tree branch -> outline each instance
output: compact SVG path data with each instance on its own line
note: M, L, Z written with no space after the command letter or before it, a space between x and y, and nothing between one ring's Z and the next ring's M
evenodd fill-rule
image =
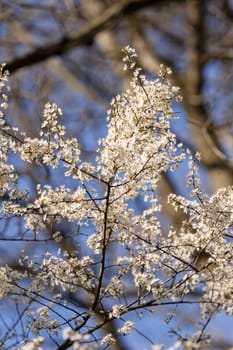
M102 15L93 20L85 27L75 36L71 37L65 37L60 41L56 43L51 44L48 46L42 46L37 48L30 53L22 57L16 58L10 62L5 65L4 70L8 70L11 74L20 69L24 67L36 64L56 55L62 55L70 50L83 45L89 45L92 41L95 35L105 29L109 26L113 27L118 23L121 18L140 10L141 9L150 6L161 4L165 2L160 0L124 0L117 2L106 10ZM170 2L171 0L167 0L165 3ZM182 0L176 0L179 1L184 1Z

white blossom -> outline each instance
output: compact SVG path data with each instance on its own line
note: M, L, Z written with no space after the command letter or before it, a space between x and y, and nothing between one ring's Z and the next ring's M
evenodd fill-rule
M38 336L40 337L35 338L30 342L29 342L21 347L21 350L42 350L41 343L43 343L44 338L42 336Z
M101 341L101 344L108 345L114 344L116 341L116 340L111 333L107 333L109 334L105 335Z
M122 327L118 329L118 332L122 334L123 335L127 335L131 334L131 332L134 327L134 325L132 321L126 321Z

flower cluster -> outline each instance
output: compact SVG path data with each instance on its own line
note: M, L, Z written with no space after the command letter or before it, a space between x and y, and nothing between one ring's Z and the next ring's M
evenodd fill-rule
M209 342L209 336L205 333L208 322L220 311L233 316L233 209L233 187L224 188L209 197L202 192L198 172L197 160L179 144L170 126L171 119L176 119L171 102L179 99L179 89L172 86L167 77L171 72L163 67L160 74L155 81L148 80L137 67L135 50L127 46L124 50L124 67L132 72L133 77L128 90L112 99L110 109L107 113L108 135L99 141L96 160L93 164L81 161L79 142L73 138L67 138L65 128L60 122L63 112L54 104L46 103L39 136L32 139L7 125L4 119L4 111L7 106L7 96L4 91L7 75L1 71L0 89L1 93L0 132L1 141L0 156L0 194L6 197L2 204L2 216L6 221L16 217L23 218L23 227L39 239L43 235L51 234L51 238L59 248L32 256L23 252L19 258L20 272L4 265L0 269L0 298L24 304L25 308L15 325L25 322L26 339L22 339L21 332L22 349L41 349L42 335L46 334L64 349L71 346L75 349L94 349L93 340L100 346L110 346L116 342L118 337L129 335L137 329L132 319L119 326L125 315L130 316L134 311L146 309L154 310L159 306L171 304L198 304L200 308L200 326L196 333L183 337L178 335L178 343L188 349L200 349ZM72 178L76 185L74 190L62 184L56 187L38 184L33 198L18 190L16 183L18 176L8 160L11 152L17 153L24 162L48 166L52 169L64 167L64 175ZM190 171L187 178L187 185L191 187L189 199L171 193L168 198L175 210L181 210L185 213L180 229L176 231L171 225L166 231L161 219L163 208L159 196L158 186L166 172L176 170L185 159L190 162ZM68 241L56 227L59 223L72 222L77 229L75 240ZM140 212L134 211L139 197L144 205ZM4 340L10 337L8 328ZM153 350L162 346L154 345Z
M0 195L3 196L5 192L11 190L13 186L17 179L17 175L13 165L8 163L9 150L14 149L16 145L16 142L14 138L15 133L15 129L10 128L7 124L5 118L5 111L8 106L8 97L7 92L8 94L9 89L7 85L8 77L8 73L2 69L4 69L4 65L0 65L0 139L1 143L0 152Z

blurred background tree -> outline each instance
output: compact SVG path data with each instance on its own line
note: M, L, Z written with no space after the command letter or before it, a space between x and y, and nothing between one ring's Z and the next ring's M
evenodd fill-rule
M233 93L233 3L229 0L52 0L0 0L0 61L5 62L10 74L11 96L7 117L9 124L27 132L31 136L35 136L39 129L43 106L47 101L56 102L64 113L62 122L66 125L69 135L77 137L82 147L83 159L90 160L94 159L97 140L106 134L106 109L111 98L127 86L129 80L128 73L122 70L122 61L121 48L129 44L138 52L139 65L143 68L143 73L152 77L157 74L160 64L171 67L173 74L173 83L181 88L182 102L174 107L180 120L174 123L174 129L180 141L194 152L201 152L201 173L205 190L210 193L223 186L233 185L233 119L232 115ZM25 233L19 222L1 223L1 264L8 263L17 266L16 253L6 249L6 241L15 241L15 249L36 252L46 249L33 242L26 242ZM165 210L164 215L171 225L178 229L183 215L173 211L166 201L169 192L186 193L185 178L182 171L178 176L164 176L160 185L160 193ZM60 178L51 174L49 168L36 167L19 161L16 156L12 156L19 171L23 176L19 185L23 188L28 187L32 194L37 183L48 183L55 185L60 182ZM217 349L229 348L228 339L221 340L221 333L216 333L215 342ZM77 230L68 223L60 228L65 237ZM75 246L72 240L62 240L63 248L72 251ZM182 312L181 318L188 324L192 324L192 318ZM117 349L126 349L122 343ZM139 202L139 209L144 204ZM53 245L52 239L49 244Z

